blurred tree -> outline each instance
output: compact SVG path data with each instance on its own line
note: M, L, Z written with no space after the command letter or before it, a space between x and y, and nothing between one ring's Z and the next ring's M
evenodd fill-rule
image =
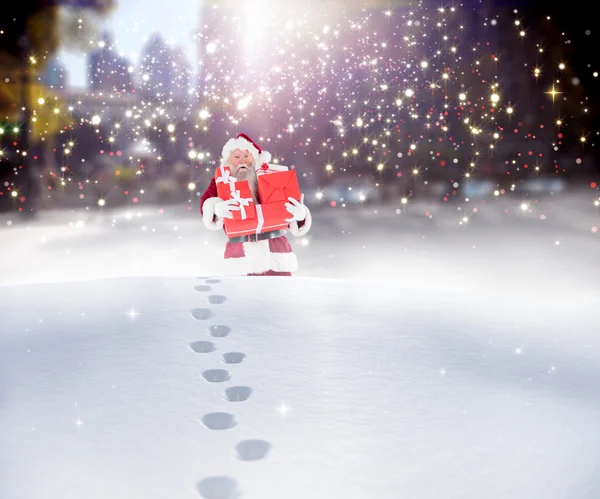
M35 179L26 154L31 144L52 136L62 127L71 122L70 118L62 109L58 98L41 84L39 75L60 45L70 48L82 48L92 36L97 25L95 16L105 16L113 6L115 0L28 0L24 2L3 2L0 24L0 121L12 123L17 134L16 138L21 152L14 165L20 177L18 184L19 194L18 198L23 201L23 213L32 214L33 207Z

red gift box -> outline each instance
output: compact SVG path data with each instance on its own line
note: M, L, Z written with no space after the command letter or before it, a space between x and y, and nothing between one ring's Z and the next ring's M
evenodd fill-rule
M289 171L286 167L278 165L268 165L257 170L258 182L258 193L261 204L255 205L246 198L252 198L250 189L247 181L239 181L231 175L229 167L218 167L215 175L218 195L223 199L245 199L248 204L244 204L246 219L242 218L241 210L232 212L235 219L225 219L225 232L230 237L262 233L289 228L289 223L285 221L291 216L285 206L289 197L300 200L301 195L295 170Z
M261 204L268 204L278 202L283 202L283 207L290 196L300 202L301 195L295 170L282 170L283 166L276 169L269 165L268 168L262 168L257 170L258 180L258 191Z
M235 182L236 190L235 190L229 192L229 199L233 199L237 201L237 206L241 207L239 211L232 211L233 220L242 220L251 219L256 217L256 209L249 186L247 181Z
M255 206L256 212L256 217L252 219L238 220L225 219L225 231L228 237L234 237L253 234L264 233L287 228L289 224L283 220L281 220L277 211L277 203L266 205L259 204ZM290 216L288 212L287 219Z
M285 207L285 203L281 202L274 202L276 203L260 204L265 222L261 231L263 233L278 230L287 229L290 223L285 220L290 218L291 216Z
M232 211L233 220L243 220L250 219L256 216L255 208L251 192L248 181L237 181L236 177L233 177L230 172L230 168L226 166L221 166L217 168L214 176L216 181L218 195L221 199L226 200L234 199L238 201L237 205L242 208L238 211Z
M263 206L263 212L266 220L273 225L282 226L287 226L289 223L284 221L291 217L285 206L290 196L298 201L301 199L301 195L295 170L286 171L266 170L264 168L258 178L258 190L260 202Z
M216 182L217 192L218 196L222 199L226 200L230 199L229 191L235 190L236 186L237 178L232 176L230 168L226 166L219 166L216 170L214 176Z

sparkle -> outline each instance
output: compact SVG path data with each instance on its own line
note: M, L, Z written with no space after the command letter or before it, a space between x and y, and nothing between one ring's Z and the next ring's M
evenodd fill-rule
M278 411L283 415L281 416L285 417L287 413L291 410L290 407L285 404L285 401L282 401L281 405L279 406Z
M557 90L553 84L552 89L552 90L544 93L550 94L552 97L553 103L555 100L556 95L563 93Z
M132 321L137 315L141 315L139 313L135 311L133 307L131 309L126 315L129 315Z
M157 68L143 62L139 70L128 62L123 69L142 83L139 94L122 99L111 83L88 95L96 101L91 105L81 96L65 102L53 96L38 94L32 99L30 128L19 130L14 123L2 122L3 140L15 126L14 151L6 139L0 151L0 160L33 156L32 150L17 143L20 135L53 134L45 120L48 115L56 122L68 110L68 122L56 147L65 163L74 163L79 151L67 142L78 133L76 128L89 128L98 141L92 152L118 157L120 187L126 179L124 164L132 164L136 181L149 173L148 156L168 164L165 145L150 143L150 136L173 147L174 153L187 159L188 177L176 183L191 196L204 181L193 170L210 171L215 152L220 152L209 123L230 135L254 120L261 121L267 112L274 123L282 123L272 137L259 137L258 142L279 153L281 164L301 153L318 171L302 171L304 178L314 174L317 184L340 173L361 177L379 173L378 186L387 187L392 177L406 175L414 182L448 166L493 153L505 179L496 191L504 195L524 174L556 168L558 174L569 169L552 162L548 155L531 152L527 141L545 142L559 155L575 142L590 154L600 133L582 129L564 135L562 128L576 123L575 112L589 116L595 111L587 97L570 94L580 79L570 73L569 59L548 60L540 56L560 49L543 45L537 29L519 12L503 28L496 13L486 14L482 25L506 29L519 44L486 43L466 36L470 29L460 7L438 7L433 17L416 5L409 14L382 9L381 14L394 17L394 30L382 38L370 14L359 13L347 23L323 24L317 32L304 26L302 20L286 20L286 40L273 33L273 50L262 51L260 82L253 80L255 72L250 61L238 61L231 47L244 45L231 37L197 33L202 49L197 62L201 66L203 90L191 91L178 79L158 84ZM101 180L77 179L75 165L62 166L54 182L60 187L96 185L99 192L110 192ZM562 121L545 104L536 113L538 99L544 92L561 105ZM83 202L104 206L105 200L82 188L74 190ZM529 162L499 160L506 143L520 159L536 154ZM334 138L321 135L318 120L335 124ZM18 180L4 184L4 197L17 197ZM33 53L25 55L25 62L40 64L47 55ZM395 163L389 158L409 154L412 165ZM524 93L507 91L517 83L531 86ZM474 167L455 175L464 178L474 178ZM305 45L316 46L314 54L300 56ZM598 69L587 64L589 76L598 77ZM508 95L520 104L513 107L504 102ZM91 49L104 46L103 41L89 42ZM510 69L498 61L514 59ZM136 153L122 154L134 144ZM129 196L137 186L119 194ZM506 94L498 82L506 82ZM180 69L180 62L168 62ZM140 197L129 197L136 204ZM49 186L49 196L56 192ZM439 130L443 136L433 138Z

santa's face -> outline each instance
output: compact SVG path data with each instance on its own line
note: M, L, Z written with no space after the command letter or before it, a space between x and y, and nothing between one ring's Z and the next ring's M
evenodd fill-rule
M254 201L257 202L257 176L253 157L249 151L244 151L237 149L230 154L229 163L231 171L231 175L241 181L247 181L251 191Z
M248 150L243 151L239 149L235 149L231 154L229 160L231 167L231 174L235 177L239 179L244 179L250 174L254 173L253 162L253 158L251 154Z

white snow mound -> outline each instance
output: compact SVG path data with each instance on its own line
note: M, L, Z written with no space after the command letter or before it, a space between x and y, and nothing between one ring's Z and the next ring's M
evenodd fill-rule
M302 278L134 278L0 288L2 327L0 339L0 499L163 499L167 498L354 499L442 498L447 499L600 498L600 339L597 320L598 300L574 298L540 302L500 296L411 290L405 283L368 283Z

